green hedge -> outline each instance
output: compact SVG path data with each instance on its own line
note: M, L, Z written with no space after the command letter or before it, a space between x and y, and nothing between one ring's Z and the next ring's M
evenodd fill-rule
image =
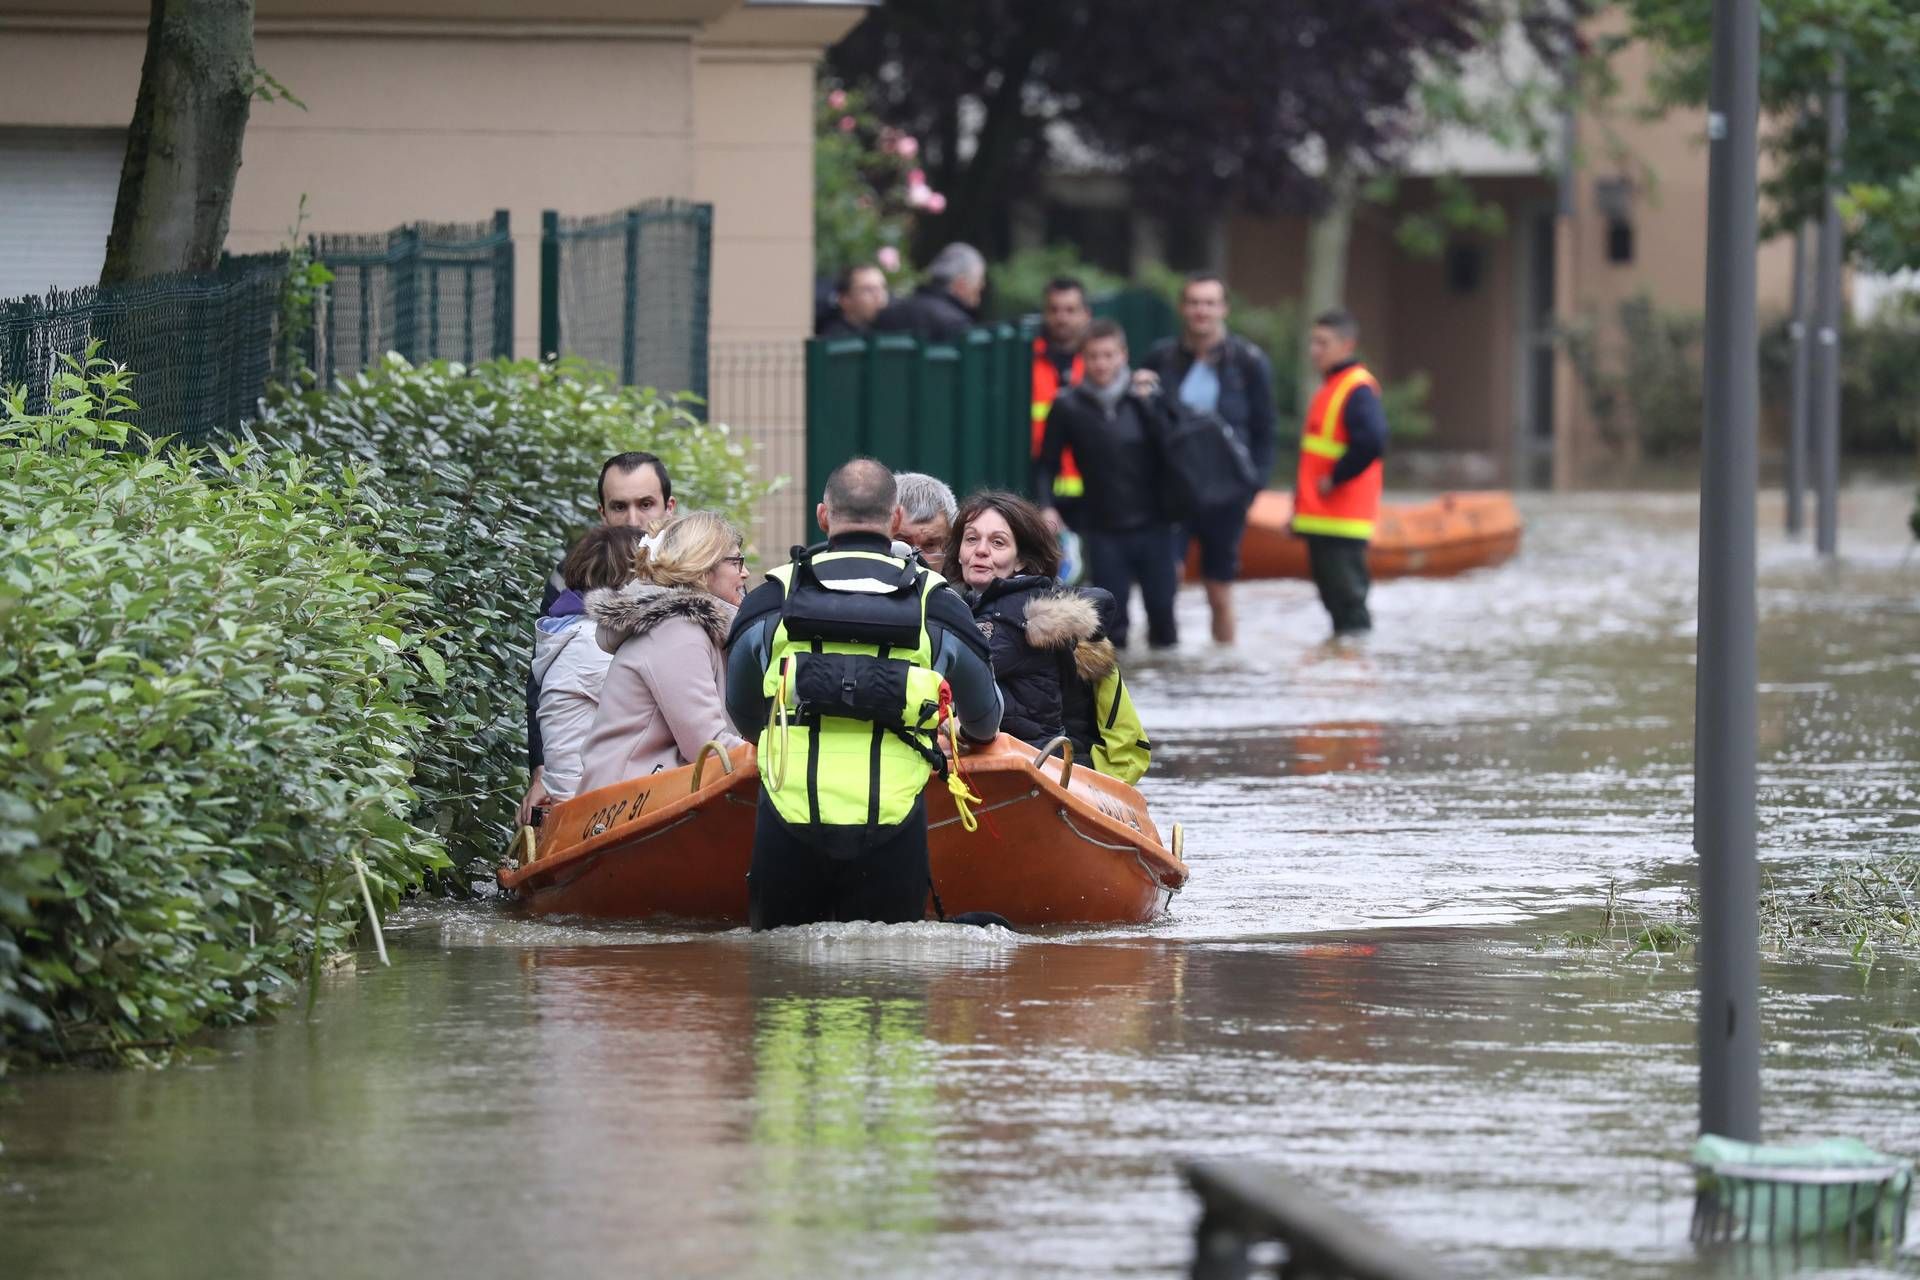
M473 878L489 877L510 836L513 813L526 786L524 689L534 621L544 583L569 544L594 521L599 467L611 454L640 448L658 454L668 467L681 508L719 510L744 527L764 486L756 482L745 451L722 426L704 424L682 404L646 388L626 388L581 362L493 361L468 368L445 362L415 366L393 357L326 392L283 395L269 403L254 430L260 440L310 456L332 476L365 467L362 491L378 515L375 545L401 580L423 593L407 620L444 666L446 691L426 707L431 729L415 760L423 824L447 841L454 863Z
M53 413L31 419L15 394L0 413L0 715L0 1071L9 1056L140 1058L204 1026L248 1019L299 982L302 967L350 943L362 920L351 862L361 858L385 907L449 866L484 876L504 846L524 778L524 687L534 610L556 556L594 517L597 469L610 453L647 448L667 461L682 506L715 508L744 523L760 492L741 446L676 403L573 364L410 365L392 358L329 392L279 393L233 453L159 449L127 428L132 376L94 358L60 376Z
M388 577L353 476L321 484L305 459L243 447L231 455L152 450L127 429L129 375L94 358L58 376L53 412L29 418L16 392L0 412L0 519L5 561L0 587L0 1020L0 1070L12 1051L68 1058L159 1049L200 1026L253 1016L273 989L295 983L300 960L344 945L361 919L350 859L361 858L386 905L447 860L439 842L412 827L411 759L423 744L428 719L411 704L430 680L403 620L421 601Z

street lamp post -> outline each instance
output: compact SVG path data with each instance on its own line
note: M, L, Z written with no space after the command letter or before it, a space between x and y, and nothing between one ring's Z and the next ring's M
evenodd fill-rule
M1745 1141L1759 1140L1758 936L1755 799L1756 713L1756 534L1758 362L1756 319L1758 56L1757 0L1715 0L1709 135L1710 144L1705 417L1703 434L1696 695L1694 826L1701 901L1699 1034L1701 1131Z
M1826 179L1817 253L1818 286L1816 347L1817 391L1815 399L1816 549L1825 558L1837 555L1837 497L1839 464L1841 283L1843 230L1838 205L1841 157L1845 142L1847 102L1843 60L1836 54L1826 112L1827 140Z

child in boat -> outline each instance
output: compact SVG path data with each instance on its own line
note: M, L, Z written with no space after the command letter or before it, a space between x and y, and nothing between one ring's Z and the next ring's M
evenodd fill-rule
M979 628L987 638L995 674L1005 702L1002 730L1040 747L1063 735L1073 743L1076 756L1098 770L1132 785L1148 768L1150 747L1120 672L1115 647L1104 633L1115 606L1114 596L1100 588L1065 588L1056 581L1060 549L1039 508L1019 496L1004 491L982 491L961 504L946 558L947 572L969 602Z
M602 525L591 530L566 554L557 573L565 587L537 622L532 670L534 686L539 690L536 706L537 721L545 750L545 786L554 802L570 799L578 791L582 750L598 707L602 685L612 656L595 643L595 629L585 610L585 598L592 590L622 587L633 578L644 533L640 528Z
M666 520L646 536L637 557L637 578L622 588L593 591L586 599L587 614L596 621L598 646L612 656L596 714L582 751L582 791L587 791L691 763L708 740L729 749L744 742L726 715L724 642L744 592L746 576L742 534L722 517L711 512L693 512Z

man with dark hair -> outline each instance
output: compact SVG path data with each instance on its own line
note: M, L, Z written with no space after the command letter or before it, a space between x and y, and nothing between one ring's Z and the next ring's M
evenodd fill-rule
M761 791L748 881L750 926L756 930L831 920L914 921L923 917L930 879L924 791L930 776L945 776L948 765L935 740L944 685L962 736L979 743L997 734L1003 710L987 647L964 600L940 576L892 551L902 523L894 476L873 458L855 458L832 473L816 515L828 542L799 551L744 600L728 639L727 705L737 729L756 742Z
M822 337L862 337L872 332L875 320L891 301L884 271L876 264L860 263L846 269L837 280L834 293L835 314L819 331Z
M1212 617L1213 640L1230 645L1237 637L1231 590L1239 569L1239 546L1256 488L1271 474L1275 451L1275 413L1270 362L1257 346L1227 331L1228 302L1225 280L1210 271L1189 275L1181 291L1182 335L1158 343L1143 363L1161 386L1194 413L1217 415L1239 438L1253 464L1258 481L1242 500L1194 513L1184 523L1184 534L1200 543L1202 577Z
M1382 460L1389 430L1377 381L1356 357L1359 328L1350 313L1337 308L1316 317L1309 338L1309 359L1323 380L1309 406L1302 432L1292 529L1307 541L1314 580L1337 636L1361 635L1372 629L1367 600L1370 583L1366 560L1383 490Z
M616 455L603 462L597 485L597 509L603 526L646 528L675 510L670 476L662 460L648 451L628 451ZM521 826L530 822L533 810L551 800L544 783L545 752L538 717L540 686L537 675L530 669L526 684L527 751L530 785L519 807L517 820ZM573 595L557 567L546 583L538 616L559 616L584 610L583 603Z
M1162 511L1159 467L1149 403L1132 389L1124 329L1109 319L1090 324L1083 345L1085 378L1056 399L1048 416L1040 455L1035 465L1034 490L1050 525L1057 530L1061 521L1055 506L1048 505L1067 450L1077 453L1085 480L1081 525L1091 582L1112 595L1116 604L1107 632L1114 645L1125 647L1130 629L1129 606L1132 586L1138 582L1148 618L1148 643L1157 649L1178 643L1174 606L1178 571L1172 551L1172 528Z
M1049 412L1063 390L1079 383L1086 372L1080 350L1092 318L1083 282L1072 276L1059 276L1049 281L1045 290L1042 334L1034 340L1032 375L1032 458L1039 460ZM1077 530L1085 485L1071 449L1062 453L1054 470L1052 492L1036 494L1042 506L1052 506L1066 525Z
M875 319L875 331L908 333L926 342L951 342L959 340L977 321L986 283L986 263L983 255L971 245L957 242L942 248L927 269L927 280L910 295L892 303Z

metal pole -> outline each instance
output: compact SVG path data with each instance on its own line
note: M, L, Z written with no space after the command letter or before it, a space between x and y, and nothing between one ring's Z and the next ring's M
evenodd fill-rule
M1804 493L1806 485L1810 399L1809 379L1811 358L1810 313L1813 308L1808 276L1814 255L1808 251L1812 227L1804 225L1796 230L1794 240L1792 302L1793 310L1789 331L1791 342L1790 424L1785 472L1786 532L1795 538L1804 531Z
M1842 228L1837 199L1845 141L1847 101L1843 60L1836 54L1827 108L1827 177L1818 247L1817 370L1815 409L1816 548L1823 557L1837 556L1838 491L1840 411L1840 363Z
M539 356L543 361L557 356L561 350L560 280L561 250L558 213L554 210L543 210L542 217L539 341Z
M1703 434L1695 752L1694 833L1699 864L1701 909L1699 1034L1701 1131L1747 1141L1759 1139L1758 935L1755 809L1756 705L1756 534L1758 363L1756 318L1758 51L1757 0L1714 0L1708 239L1705 421Z

